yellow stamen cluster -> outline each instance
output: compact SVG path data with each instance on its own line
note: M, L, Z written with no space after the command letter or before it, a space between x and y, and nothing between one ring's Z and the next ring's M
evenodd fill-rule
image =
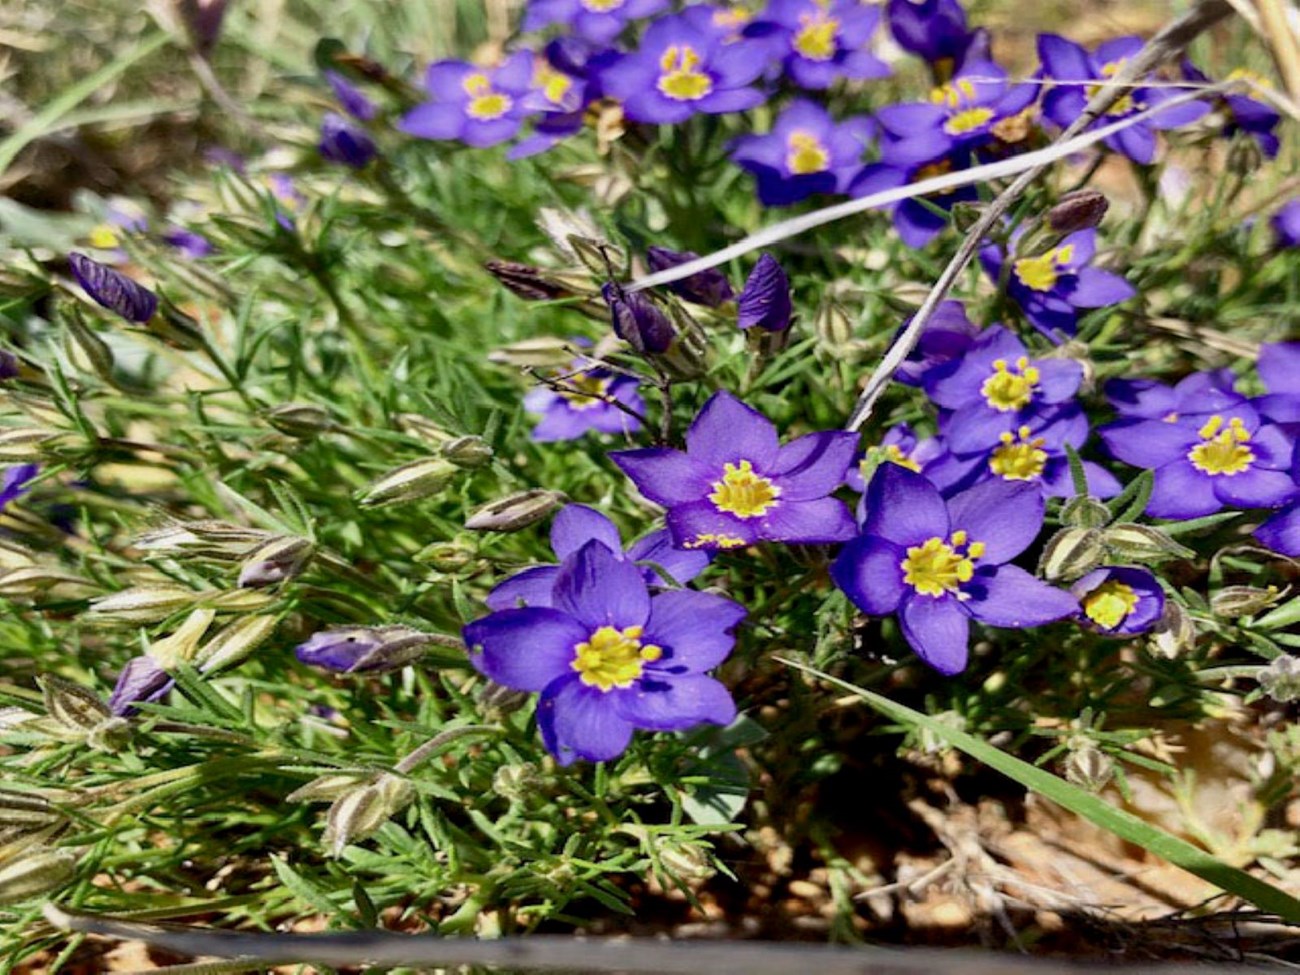
M1000 412L1012 412L1023 408L1030 403L1041 378L1040 369L1029 365L1027 356L1019 356L1013 368L1004 359L994 360L994 371L981 385L980 392L989 406Z
M1106 114L1112 116L1118 116L1127 115L1146 106L1135 103L1131 94L1123 94L1108 110ZM1101 74L1104 79L1108 79L1117 75L1127 62L1126 57L1119 60L1106 63L1101 67ZM1086 86L1087 99L1091 101L1107 85L1101 84L1091 84Z
M818 173L826 170L829 165L829 151L814 134L801 130L796 130L790 134L787 140L786 164L791 173L801 175Z
M596 13L604 13L613 11L618 9L624 5L625 0L579 0L581 6L590 11Z
M513 106L513 101L508 95L494 90L487 75L480 72L476 72L467 76L462 83L463 90L471 98L465 110L470 117L483 121L495 120L505 115Z
M571 91L573 84L573 79L567 75L554 69L543 59L538 59L534 70L533 83L534 87L539 90L547 101L554 105L559 105Z
M801 56L814 61L828 61L835 57L838 47L837 37L840 24L838 20L823 13L812 15L801 15L800 20L801 26L794 39L793 46Z
M1073 245L1067 245L1049 251L1036 257L1018 259L1012 267L1016 276L1026 287L1043 293L1049 291L1056 285L1061 270L1069 264L1073 258Z
M594 376L589 373L578 373L568 376L564 381L564 385L570 387L560 391L559 395L566 401L570 409L580 411L590 409L606 402L611 378Z
M723 477L712 485L714 490L708 497L720 511L745 519L763 516L771 508L777 505L781 489L766 478L754 472L751 461L741 460L738 465L725 463Z
M652 644L642 645L640 638L643 633L643 626L631 626L621 630L611 626L602 626L586 640L575 645L575 657L570 667L578 673L581 682L606 692L616 687L625 688L641 677L645 663L659 660L663 654L662 648Z
M87 240L91 247L101 249L110 249L118 247L121 242L117 229L110 224L99 224L92 228L88 235Z
M702 533L697 535L692 539L684 543L683 548L693 550L708 547L714 547L722 549L729 549L742 547L747 544L745 540L736 536L720 533Z
M1081 602L1085 615L1103 628L1114 630L1133 612L1139 602L1139 598L1131 586L1113 579L1105 582L1087 595Z
M694 101L706 97L713 89L712 77L698 69L702 59L690 44L670 45L660 59L661 74L657 84L658 90L667 97L679 101Z
M1049 455L1042 448L1046 440L1041 437L1032 437L1029 426L1021 426L1016 434L1005 432L1000 435L1001 445L992 451L989 461L990 471L1006 480L1034 480L1042 476Z
M904 574L904 581L919 593L938 597L949 592L957 592L960 586L973 578L975 561L984 554L986 546L981 542L968 542L967 533L960 530L953 533L948 541L933 536L921 545L907 548L906 558L899 564Z
M962 135L979 129L988 123L994 116L994 111L987 107L978 106L959 111L952 115L943 125L944 130L950 135Z
M1203 442L1192 447L1187 455L1192 465L1202 472L1214 476L1232 476L1249 470L1257 457L1249 445L1251 437L1240 418L1232 417L1225 427L1223 416L1215 414L1197 431Z

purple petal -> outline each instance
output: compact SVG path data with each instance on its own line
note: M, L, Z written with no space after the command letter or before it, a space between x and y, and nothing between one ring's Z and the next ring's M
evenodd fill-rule
M679 586L694 580L709 564L712 558L708 552L685 550L672 545L671 533L663 528L646 536L633 544L627 551L627 558L634 562L651 564L665 571ZM646 579L650 585L662 585L662 581L655 569L647 569Z
M610 452L608 456L635 484L641 494L650 500L667 507L671 507L702 499L712 491L712 475L705 473L697 460L680 451L667 448L646 448L642 449Z
M954 497L948 502L953 531L966 530L971 542L982 542L986 547L979 561L985 565L999 565L1017 556L1035 540L1042 527L1045 503L1037 485L1024 482L1013 482L997 479L981 483Z
M781 448L769 474L781 489L781 501L801 501L824 497L843 484L844 474L858 447L858 435L842 431L826 431L803 435Z
M1300 489L1289 473L1255 467L1235 475L1220 475L1214 478L1214 493L1218 499L1228 505L1243 508L1269 508L1282 506L1295 498Z
M554 585L559 573L559 566L534 566L522 571L499 584L487 596L484 601L489 608L496 611L526 607L551 607Z
M500 611L469 624L462 630L465 643L470 649L470 662L480 673L509 688L527 691L541 691L558 678L572 673L571 664L575 656L575 646L590 637L588 629L570 615L554 608L530 607Z
M1267 520L1252 533L1261 544L1274 551L1291 557L1300 557L1300 503L1286 508Z
M915 594L906 598L900 607L899 620L904 636L911 647L924 662L944 675L954 675L964 670L968 659L969 617L956 599L950 596L936 597Z
M418 137L436 140L450 140L459 138L466 119L463 108L459 104L443 103L426 103L415 108L404 115L397 125L399 130Z
M1180 423L1173 423L1157 420L1133 422L1122 421L1103 427L1099 432L1109 452L1119 460L1137 467L1157 468L1183 457L1199 440L1196 429Z
M853 517L844 502L829 496L814 500L785 502L784 498L761 519L760 538L792 544L827 544L846 541L856 534Z
M665 656L647 669L676 672L706 672L720 664L732 650L736 639L732 630L746 615L745 608L732 600L714 594L684 590L659 593L652 598L650 614L641 643L657 645L665 649Z
M121 717L135 715L138 711L134 704L156 701L164 697L175 683L170 676L153 657L142 655L130 659L120 673L107 705L112 714Z
M1105 141L1137 163L1148 165L1154 162L1157 149L1157 141L1154 132L1144 123L1138 123L1109 137Z
M705 500L675 506L669 511L666 521L674 543L679 547L709 551L745 547L762 539L760 519L742 519L718 509L713 502Z
M1300 342L1287 342L1285 343L1265 343L1261 345L1257 365L1257 371L1266 388L1271 393L1300 393Z
M973 580L961 588L970 598L964 605L976 619L988 625L1005 628L1022 628L1040 625L1074 615L1079 609L1077 600L1071 593L1051 586L1013 564L978 571Z
M622 544L617 527L603 514L585 505L571 504L564 507L556 516L552 524L550 537L552 549L558 559L563 560L575 552L587 542L593 540L599 541L613 553L622 553Z
M601 761L613 759L620 755L630 743L633 725L618 714L616 697L584 684L575 676L556 681L545 689L538 703L537 717L544 744L562 767L571 764L576 760Z
M831 574L836 585L865 614L881 616L894 613L908 590L903 580L902 563L906 555L902 548L884 539L875 537L861 537L849 542L832 565Z
M1214 513L1222 509L1222 503L1216 497L1212 478L1196 469L1187 460L1178 460L1155 469L1153 490L1146 510L1147 514L1155 517L1177 519L1194 518Z
M1118 275L1097 268L1085 267L1078 271L1076 284L1067 297L1069 302L1077 307L1092 308L1103 307L1119 303L1135 296L1137 292L1125 279Z
M704 722L726 725L735 719L736 707L726 687L713 678L701 675L648 678L639 681L630 688L617 692L615 704L618 715L638 728L654 731L680 731Z
M591 540L562 562L554 591L554 603L557 608L568 613L592 629L610 625L618 629L644 625L650 611L650 597L640 569L613 552L598 540Z
M687 451L693 461L721 476L724 464L748 460L757 472L766 474L778 457L778 437L775 427L767 418L725 390L714 394L704 406L686 433ZM707 491L693 496L701 498Z
M923 476L895 464L884 464L877 469L868 485L862 501L862 531L864 535L882 537L903 547L920 544L933 537L948 538L950 524L948 508L936 487Z
M789 327L792 315L792 302L788 277L777 261L768 254L762 254L747 279L737 302L737 324L740 329L746 329L757 326L772 332L781 331Z

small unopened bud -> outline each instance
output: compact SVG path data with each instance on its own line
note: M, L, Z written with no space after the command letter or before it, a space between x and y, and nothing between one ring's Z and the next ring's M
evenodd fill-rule
M526 704L529 698L527 692L515 690L489 681L478 696L478 705L485 718L499 719L518 710Z
M87 733L112 716L108 706L88 689L59 677L51 675L44 675L36 679L41 690L46 711L52 719L66 731L74 735Z
M255 546L272 537L267 531L211 520L172 524L146 532L136 539L135 547L149 552L180 553L226 562L242 558Z
M0 432L0 462L17 463L25 463L38 461L48 457L52 448L66 437L63 433L42 428L20 427L6 429Z
M98 590L97 586L69 572L43 566L20 566L0 575L0 598L30 598L35 597L58 598L74 598L83 597Z
M659 845L658 854L665 869L681 880L703 882L713 877L717 872L716 866L706 851L699 844L687 841L668 841Z
M1254 177L1258 175L1265 159L1256 138L1236 138L1229 143L1225 167L1230 172L1234 174L1249 177Z
M1050 229L1062 235L1066 235L1099 226L1108 209L1109 203L1104 194L1092 189L1081 189L1064 195L1046 214L1046 222Z
M179 586L152 585L132 587L92 601L88 612L99 618L128 623L150 623L160 621L195 602L199 594Z
M443 444L441 450L443 457L459 467L470 469L480 468L490 463L494 455L492 447L482 437L471 435L454 438Z
M588 243L610 245L603 238L602 232L590 215L584 210L573 210L551 207L541 207L538 212L537 226L550 240L555 249L568 258L577 259L578 255L571 240L572 237L585 238Z
M1258 677L1261 689L1277 703L1287 703L1300 699L1300 661L1289 655L1283 655L1276 658L1266 667L1261 668Z
M557 368L568 364L573 357L572 342L558 337L539 337L520 341L493 351L487 357L491 363L521 368Z
M572 234L567 238L568 250L589 272L598 277L623 276L628 269L628 261L623 251L603 239L598 239L578 234Z
M1232 618L1252 615L1276 603L1281 596L1276 586L1264 588L1242 585L1224 587L1211 596L1209 602L1211 610L1218 616Z
M403 465L388 472L361 493L358 501L364 506L370 507L418 501L441 493L457 476L460 469L442 457L429 457Z
M427 417L420 414L410 413L402 413L396 415L395 419L400 430L408 436L421 440L436 448L441 449L442 445L453 439L452 435Z
M127 717L138 713L137 703L157 701L169 692L174 683L173 677L151 656L146 654L132 658L123 666L108 702L109 709L117 717Z
M312 780L290 793L286 798L288 802L304 802L333 801L353 791L363 784L363 776L359 773L337 773L324 775Z
M1060 517L1063 524L1080 528L1101 528L1111 519L1111 513L1105 504L1093 497L1081 496L1066 501L1061 510Z
M303 663L339 673L377 673L399 669L421 658L429 646L437 641L434 636L407 626L393 626L335 628L318 632L296 648L295 655Z
M1039 575L1048 581L1073 581L1101 565L1107 555L1101 531L1090 528L1066 528L1056 533L1046 544L1039 561Z
M277 406L267 411L264 415L266 422L280 433L299 439L312 439L335 428L336 424L327 410L313 404L289 403Z
M255 615L236 619L222 629L195 654L195 662L206 674L225 669L240 663L258 649L273 633L278 623L278 618L270 615Z
M1126 522L1112 525L1103 531L1106 545L1117 555L1128 561L1157 562L1175 558L1189 558L1195 555L1193 551L1175 541L1167 532L1155 527Z
M339 857L347 845L365 838L372 834L413 799L415 790L406 779L385 772L372 783L346 794L334 802L327 814L323 842L333 856Z
M1197 635L1193 621L1181 605L1167 598L1161 620L1151 632L1150 646L1154 652L1168 659L1174 659L1194 649Z
M25 855L0 867L0 904L14 903L48 893L68 883L75 875L78 856L67 850L47 849Z
M524 300L539 301L551 301L573 296L574 292L566 285L539 268L529 265L505 261L491 260L484 264L485 269L508 290Z
M737 300L737 325L741 330L758 327L769 332L779 332L789 328L792 320L793 308L789 278L776 260L768 254L763 253L751 271Z
M224 612L238 613L243 612L254 612L263 610L275 600L275 596L251 589L238 588L202 593L202 605Z
M667 288L688 302L715 308L734 298L734 292L724 273L715 268L693 274L688 277L668 284ZM698 254L689 251L679 252L657 246L647 248L647 262L651 270L656 272L676 267L698 258Z
M45 797L35 793L22 792L8 789L0 789L0 831L14 831L14 835L37 832L67 822L67 816L48 801Z
M609 308L614 332L642 355L660 354L668 350L676 334L674 327L662 310L643 292L628 292L612 282L608 282L602 288L602 294Z
M535 489L518 493L487 504L475 510L464 524L467 529L477 531L514 532L530 526L545 518L567 501L567 496L557 491Z
M85 291L97 304L131 322L139 324L147 322L157 313L158 299L156 295L119 271L74 251L69 256L69 263L74 276Z
M820 347L834 354L843 354L852 346L855 322L845 308L832 298L822 301L813 320L813 330Z
M220 36L222 26L229 0L176 0L180 15L190 35L196 51L205 57L210 53Z
M463 542L453 541L432 543L416 553L414 557L415 561L427 565L440 572L451 573L457 572L474 563L476 559L475 549Z
M264 588L294 579L304 571L315 553L315 545L309 539L293 536L277 536L260 545L249 554L241 569L238 579L238 585L243 588Z
M543 779L536 765L525 762L502 766L494 773L492 789L500 796L512 802L520 802L536 795Z
M124 717L114 716L102 722L87 733L85 740L87 747L97 751L108 753L117 753L127 746L132 736L130 724Z
M216 616L215 610L208 608L194 609L182 624L173 633L150 643L148 654L162 668L166 670L174 669L179 663L188 662L193 659L199 643Z
M1065 777L1071 782L1095 792L1103 788L1114 774L1114 761L1107 755L1091 740L1077 735L1068 742L1069 751L1065 763Z

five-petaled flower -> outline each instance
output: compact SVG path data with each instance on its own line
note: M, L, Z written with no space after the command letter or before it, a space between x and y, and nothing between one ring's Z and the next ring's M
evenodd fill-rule
M1072 585L1071 592L1080 603L1079 618L1082 625L1096 632L1110 636L1127 636L1147 631L1156 625L1163 615L1165 600L1164 591L1153 575L1144 569L1124 566L1102 566L1085 575Z
M759 22L783 27L787 47L784 57L785 72L798 86L809 89L826 89L838 78L873 79L889 75L889 67L870 51L870 41L879 23L880 8L852 0L772 0Z
M555 386L534 389L525 395L523 405L528 411L542 415L530 438L536 442L551 442L577 439L588 432L629 434L639 429L641 424L635 415L644 411L644 403L638 391L639 379L592 366L577 358L570 369L554 378Z
M663 447L612 452L609 457L630 477L644 496L668 509L667 523L676 546L693 549L732 549L767 540L794 543L830 543L853 537L853 522L844 503L828 495L841 485L857 444L857 435L840 431L812 432L780 447L774 424L724 390L707 401L686 434L686 452Z
M705 673L722 663L734 645L733 629L747 613L742 606L721 596L681 589L651 595L639 566L616 556L604 542L592 539L563 561L555 578L550 604L498 611L466 626L463 633L474 668L495 682L516 690L541 692L536 714L545 746L563 766L579 759L598 761L613 759L627 748L633 730L681 731L701 723L727 724L735 718L735 706L725 686Z
M553 24L562 24L569 27L579 37L598 43L607 43L615 39L630 21L653 16L668 7L668 0L532 0L526 10L523 25L525 31L537 30Z
M1045 501L1033 485L995 480L980 484L945 501L936 487L924 477L895 464L883 464L873 476L859 510L861 535L847 544L831 568L834 581L859 609L870 615L898 615L904 637L925 663L947 675L959 673L967 664L970 619L995 627L1020 628L1035 626L1074 615L1078 604L1070 594L1051 587L1010 562L1034 541L1042 527Z
M732 160L756 176L759 200L766 206L788 205L818 193L844 193L863 166L862 157L874 135L874 124L865 117L851 118L836 124L825 109L806 99L796 99L778 116L770 132L764 135L743 135L732 143Z
M509 139L517 133L528 110L526 102L534 73L534 56L529 52L521 51L509 57L500 66L488 68L460 61L441 61L430 65L426 75L426 88L431 100L405 113L398 126L402 131L426 139L459 141L480 148L496 145Z

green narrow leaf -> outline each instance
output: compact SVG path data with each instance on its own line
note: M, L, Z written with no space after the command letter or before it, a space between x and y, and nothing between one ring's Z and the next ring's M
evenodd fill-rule
M1076 449L1066 442L1064 449L1066 453L1074 491L1076 496L1082 498L1088 496L1087 478L1083 463Z
M269 859L281 883L301 901L328 917L334 917L338 912L338 907L330 898L326 891L296 871L283 856L274 855Z
M849 691L886 716L906 725L922 728L957 749L1089 821L1242 899L1295 924L1300 922L1300 900L1282 890L1220 860L1192 844L1155 827L1083 789L1000 750L981 739L889 699L795 661L777 658L789 666Z
M1122 505L1127 505L1113 520L1117 522L1127 522L1136 520L1145 510L1150 498L1154 483L1153 473L1149 470L1143 470L1133 481L1129 483L1119 495L1109 503L1110 510L1114 512L1119 511Z

